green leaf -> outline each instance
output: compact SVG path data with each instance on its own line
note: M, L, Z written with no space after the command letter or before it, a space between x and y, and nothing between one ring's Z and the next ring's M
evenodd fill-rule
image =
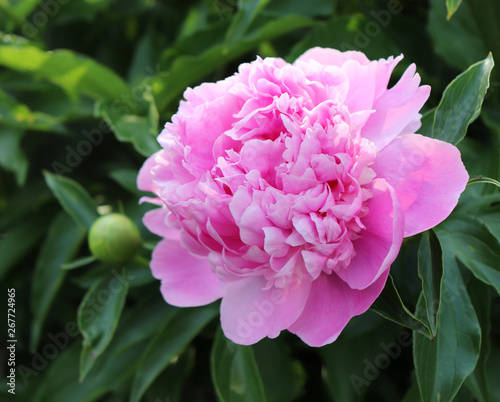
M230 25L226 32L225 44L228 49L232 47L242 38L252 22L260 12L269 2L269 0L238 0L238 12L232 20Z
M114 100L113 102L103 102L97 105L97 114L104 119L111 128L119 141L132 143L137 152L146 157L151 155L161 148L155 138L159 134L156 127L151 124L151 120L146 117L128 114L131 109L125 104L116 104Z
M14 98L0 89L0 125L4 125L21 129L53 132L66 133L67 131L57 118L45 113L39 112L33 112L25 105L19 102Z
M158 291L153 294L144 296L138 305L125 311L110 345L96 362L94 367L81 384L79 380L79 368L77 363L80 353L80 342L74 342L60 353L48 366L45 371L41 387L37 395L36 401L66 402L90 402L98 400L107 392L117 388L123 383L130 379L137 369L139 359L144 350L144 344L158 329L158 323L169 319L171 313L174 308L167 305L161 298ZM60 332L70 337L78 336L78 330L75 322L72 322L75 332ZM30 382L33 377L27 378Z
M480 324L481 330L481 350L478 362L474 371L466 380L465 384L472 393L478 402L487 402L491 401L491 393L488 378L488 372L486 366L490 352L490 338L491 324L490 320L491 304L491 293L489 287L471 275L466 286Z
M376 22L371 19L358 12L351 15L336 15L325 22L317 23L301 41L297 42L285 59L290 62L295 60L306 51L311 48L317 46L338 49L342 51L351 50L362 50L370 60L375 60L388 55L401 53L400 49L397 45L392 36L382 29L374 35L366 35L365 32L374 31L371 27ZM304 2L304 7L309 4Z
M184 309L173 316L171 320L166 321L152 341L149 343L141 357L133 382L130 400L133 402L138 402L149 386L162 371L167 367L171 360L181 353L190 342L218 312L218 307L215 303L208 306L197 308Z
M447 15L447 19L449 20L457 10L460 5L462 2L462 0L446 0Z
M479 356L481 337L481 333L477 317L464 284L457 261L452 255L444 253L445 266L440 307L438 318L440 325L436 336L432 341L418 332L414 332L414 346L413 351L416 374L421 396L423 401L452 401L464 381L475 368ZM426 316L426 310L424 298L420 297L417 307L416 317L422 317Z
M336 341L319 349L319 353L323 359L325 372L322 376L333 400L344 402L350 402L370 400L365 394L389 366L400 358L403 353L407 353L412 344L411 331L406 329L402 331L400 327L383 321L367 331L352 335L343 332ZM364 321L364 315L356 318Z
M43 213L28 217L23 221L18 223L13 227L8 229L6 233L2 233L0 240L0 277L2 280L9 270L18 262L27 256L29 252L36 244L46 231L46 226L51 218Z
M21 21L29 14L34 10L38 3L38 0L0 0L0 8L3 8L9 10L9 13L15 16L16 20Z
M429 326L432 332L433 336L436 336L438 324L437 320L441 301L441 287L443 275L443 269L442 250L439 240L432 229L423 233L418 252L418 274L422 281L422 294L425 301Z
M435 229L444 250L455 256L479 279L485 283L494 287L499 294L500 292L500 244L480 220L470 216L455 214L441 224Z
M267 402L288 402L295 401L299 396L303 390L303 386L305 382L306 376L303 368L298 361L292 359L289 347L281 338L273 339L269 339L265 338L252 346L259 373L262 381ZM231 346L230 350L234 347Z
M0 166L9 171L13 172L15 175L17 184L21 186L25 183L28 171L28 160L25 154L21 148L21 141L24 133L21 129L5 127L0 126Z
M249 402L253 401L258 402L265 402L266 398L261 377L255 359L252 346L245 346L235 344L226 338L219 328L216 335L211 354L211 366L212 378L217 396L221 402L231 402L242 401Z
M432 39L432 43L437 54L439 55L450 64L459 70L463 70L482 59L491 49L481 39L480 29L479 25L475 19L471 17L472 12L471 8L467 2L463 2L451 19L447 21L447 11L445 1L441 0L430 0L430 7L428 15L428 30Z
M431 137L457 145L464 137L468 127L479 115L484 97L489 86L489 78L494 65L493 59L490 53L486 59L471 66L452 81L445 90L435 113L432 133Z
M111 178L115 181L122 187L127 190L131 193L140 197L144 193L137 189L137 179L138 171L134 169L117 169L110 172Z
M126 96L130 93L128 87L124 81L112 71L91 59L67 50L59 50L46 52L34 46L28 45L19 47L0 45L0 65L14 70L36 75L49 81L61 87L69 93L74 95L80 93L95 99L118 99Z
M72 218L63 212L61 212L56 217L51 224L37 260L32 280L31 309L34 317L31 329L31 348L35 348L38 344L45 319L51 305L65 277L65 271L61 269L63 264L70 260L77 251L85 236L85 231L81 226L76 224Z
M78 326L83 336L83 345L80 363L80 383L84 379L94 364L97 358L102 354L109 344L114 334L123 309L126 297L129 287L127 272L124 268L121 272L114 270L104 279L92 286L83 298L78 311Z
M64 210L78 223L89 229L92 224L99 215L98 215L95 203L90 196L81 185L71 179L50 173L45 171L44 176L47 184L56 198L57 198Z
M381 294L370 308L383 317L396 323L405 326L430 338L432 338L432 333L428 326L421 320L415 317L407 308L404 304L395 286L392 276L389 275L387 282Z
M313 6L302 0L272 0L267 6L265 10L266 13L271 12L281 15L293 14L312 17L317 16L327 17L331 15L338 0L316 0Z
M158 109L162 112L170 103L178 98L188 86L191 86L207 75L221 66L241 56L257 46L263 41L273 39L293 30L312 25L313 21L311 19L299 16L289 15L284 17L272 20L264 24L254 31L249 33L241 40L228 50L224 44L220 43L215 44L206 50L196 55L178 55L168 68L168 74L163 78L154 80L153 87L153 92L157 101ZM209 37L210 31L205 34Z

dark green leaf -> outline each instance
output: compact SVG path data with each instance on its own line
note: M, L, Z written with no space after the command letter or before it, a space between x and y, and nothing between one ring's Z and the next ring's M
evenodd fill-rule
M418 384L423 401L452 401L464 381L475 368L479 356L481 337L481 333L477 317L465 287L459 267L455 258L450 254L444 253L444 259L445 265L441 296L441 307L438 315L439 329L436 336L432 341L418 332L414 332L414 360ZM421 318L426 316L426 308L423 296L421 296L417 305L416 315Z
M481 350L478 362L474 371L466 380L465 384L472 393L478 402L487 402L491 401L491 394L486 366L490 352L490 336L491 324L490 320L491 302L491 293L489 287L471 275L468 281L467 286L468 292L478 318L481 329Z
M0 278L3 278L14 265L28 255L30 251L44 234L48 223L51 217L43 214L28 217L25 221L19 223L2 234L0 241Z
M31 307L34 317L31 329L31 347L35 348L40 339L41 331L48 311L65 277L65 271L61 269L63 264L71 259L78 249L85 236L85 231L81 226L76 224L72 218L65 213L61 212L53 221L42 246L35 267L32 283Z
M153 340L149 343L141 357L137 371L133 381L131 396L131 402L138 402L149 386L161 372L166 368L173 358L183 351L186 346L204 327L218 312L218 307L215 303L210 305L198 308L184 309L178 312L172 319L165 322Z
M432 333L428 326L422 321L414 316L405 306L395 286L392 276L389 275L388 279L383 291L371 307L371 309L383 317L401 325L405 326L430 338L432 337Z
M83 345L80 363L80 383L84 379L94 364L96 359L101 355L108 346L114 334L119 321L129 287L127 271L124 268L121 272L114 270L104 279L96 283L85 295L80 305L78 312L78 326L83 336Z
M486 59L471 66L452 81L445 90L435 113L433 126L432 137L444 141L457 145L464 137L468 127L479 115L484 97L489 86L489 77L494 65L491 53Z
M428 21L428 26L429 32L433 40L432 43L437 53L453 66L460 70L464 70L471 65L483 59L490 50L481 39L480 29L477 23L471 16L472 12L469 5L465 2L462 4L450 20L447 20L447 14L446 5L444 0L430 0L430 7Z
M110 174L111 178L131 193L140 197L144 193L137 189L137 179L138 171L134 169L119 169L113 170Z
M24 152L21 148L21 142L24 132L20 129L0 126L0 166L7 170L11 171L15 174L18 185L21 186L25 183L28 170L28 160Z
M423 285L422 293L426 304L427 317L433 336L436 336L438 324L437 318L441 301L441 286L443 275L443 269L442 250L439 240L432 229L423 233L418 252L418 273Z
M145 296L139 305L125 312L123 318L120 322L113 340L101 357L96 362L94 368L81 384L78 380L79 374L78 361L81 348L79 342L75 342L60 353L54 361L50 363L44 375L43 383L36 400L41 402L50 400L52 402L89 402L99 400L106 392L117 388L121 384L131 378L137 367L140 357L144 350L144 342L158 330L158 323L168 320L173 309L164 302L158 294L154 294L154 301L151 297ZM73 338L78 335L77 322L70 322L73 326L70 332L66 331L66 335ZM28 380L32 380L31 376Z
M452 218L448 219L435 229L444 250L455 256L480 280L494 287L499 294L500 292L500 246L498 241L489 231L479 219L470 216L454 214Z
M225 44L228 49L233 47L242 38L254 19L267 4L270 0L238 0L238 12L232 20L230 25L226 32Z
M71 179L49 173L50 172L44 172L46 183L60 203L65 211L78 223L89 229L92 224L98 216L96 205L90 196L81 185Z
M100 103L97 108L98 115L103 118L113 131L119 141L127 142L131 142L137 151L142 155L148 157L160 149L160 147L156 140L158 133L156 127L151 125L151 120L146 117L128 114L132 111L125 103L118 103L118 107L115 101Z
M404 353L408 353L412 344L411 331L406 329L400 332L400 327L384 321L369 330L353 336L344 333L333 343L318 349L325 363L326 375L324 379L333 400L344 402L360 402L368 399L365 394L387 368ZM364 315L358 318L364 320Z
M266 398L261 377L255 359L252 346L245 346L235 344L226 338L222 332L222 330L218 330L212 349L211 358L211 366L212 378L217 395L221 402L251 401L260 402L265 402Z
M304 370L299 361L292 359L289 347L281 338L273 339L266 338L252 346L259 373L262 381L267 402L290 402L296 400L303 390L303 386L306 380Z
M187 87L192 85L217 68L255 48L260 42L273 39L293 30L314 24L309 18L298 16L289 15L284 17L272 20L247 35L230 49L228 49L222 44L216 44L198 55L179 55L169 68L167 77L155 80L153 86L154 94L157 101L158 109L161 111L173 101L177 99Z

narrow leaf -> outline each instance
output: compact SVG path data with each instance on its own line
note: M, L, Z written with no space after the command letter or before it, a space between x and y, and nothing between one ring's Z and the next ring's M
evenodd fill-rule
M46 227L51 217L44 214L36 214L38 215L25 217L25 220L18 223L13 227L7 229L7 231L1 234L0 243L0 278L3 278L13 266L28 255L30 251L37 243L46 231Z
M441 286L443 275L442 249L439 240L433 230L429 230L423 234L418 252L418 273L423 285L422 293L426 304L427 316L430 328L434 337L436 335L438 323L437 319L441 300Z
M478 318L481 329L481 350L478 362L474 371L466 380L465 384L477 400L479 402L487 402L491 401L491 392L488 377L488 372L486 366L490 352L490 342L491 320L490 316L491 308L491 293L489 287L471 275L468 281L467 286L468 292Z
M442 98L436 110L434 118L432 137L457 145L464 137L468 127L479 115L484 97L489 86L489 78L494 65L493 59L490 53L486 59L471 66L452 81L445 90Z
M147 346L140 360L138 368L132 384L131 398L131 402L138 402L149 386L155 379L168 365L172 359L184 350L184 349L191 341L218 312L218 305L212 304L201 308L184 309L180 311L170 320L165 323L159 330L157 334L151 342Z
M222 330L219 329L216 335L211 354L211 366L212 378L217 395L221 402L234 402L238 401L253 402L265 402L266 398L261 377L257 366L252 348L252 346L244 346L235 344L223 336Z
M72 218L62 211L53 221L49 229L45 240L42 246L36 263L32 281L31 308L34 317L31 329L31 348L35 348L39 341L43 324L49 309L65 277L65 271L61 269L63 264L71 259L81 245L85 235L85 231L80 225L76 224Z
M456 260L452 255L444 254L445 266L440 307L438 318L440 325L436 337L431 341L420 333L414 331L414 346L413 350L416 374L421 396L423 401L452 401L465 380L475 368L479 355L481 336L478 320L464 284L460 270ZM417 307L416 317L426 317L426 308L424 298L420 297Z
M9 171L13 172L15 175L17 184L21 186L25 183L28 171L28 160L24 152L21 147L21 142L24 132L18 128L0 126L0 166Z
M127 273L124 268L121 272L114 270L105 278L91 287L84 297L78 311L78 326L83 336L83 346L80 363L80 382L84 379L97 358L102 354L109 344L113 336L122 312L129 286Z
M45 170L44 174L47 185L58 200L65 211L78 223L89 229L92 224L98 216L96 205L90 196L82 186L76 182L74 180L50 173Z
M230 48L236 44L243 36L256 16L269 2L269 0L238 0L238 11L236 15L233 19L226 33L225 43L227 48Z
M429 338L432 338L432 333L428 326L424 322L413 315L404 304L395 286L392 276L389 275L387 282L381 294L370 308L383 317L396 323L402 325L422 334Z

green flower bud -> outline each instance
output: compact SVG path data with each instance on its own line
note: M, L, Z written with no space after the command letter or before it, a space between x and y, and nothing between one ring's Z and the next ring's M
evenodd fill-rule
M100 217L93 223L89 231L88 240L90 250L93 256L102 261L110 263L123 263L131 260L139 251L142 243L140 233L136 225L127 216L117 213L112 213Z

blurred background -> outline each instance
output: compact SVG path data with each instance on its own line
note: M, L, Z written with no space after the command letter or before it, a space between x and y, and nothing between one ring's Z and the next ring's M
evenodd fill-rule
M146 266L158 238L145 230L140 218L151 206L137 203L143 194L136 189L136 175L145 158L160 148L155 138L176 111L184 90L205 81L220 80L236 72L239 64L261 57L280 57L291 63L307 49L317 46L363 51L371 60L405 54L393 75L392 85L413 62L424 83L432 86L432 93L422 113L437 107L446 86L460 73L492 52L494 60L500 53L500 4L497 0L431 1L365 0L298 0L250 1L224 0L0 0L0 245L1 339L8 337L7 298L15 299L16 395L9 395L7 379L0 384L1 400L56 402L105 401L211 401L226 395L226 400L261 400L261 394L269 401L419 401L413 361L411 331L370 311L352 321L336 343L314 350L286 331L277 340L265 340L252 347L235 346L221 336L217 303L202 308L178 309L164 303L157 283ZM487 301L475 310L484 329L480 363L455 396L458 401L500 400L500 299L469 274L463 277L470 291L485 295ZM500 178L500 76L495 66L482 111L459 146L469 174ZM88 230L98 216L111 212L125 213L139 227L143 243L139 256L122 264L92 260L87 241ZM405 305L414 312L421 289L416 257L420 238L407 239L391 271ZM489 199L487 219L500 227L497 188L480 184L467 189L461 202L465 211L485 207L476 200ZM498 237L480 250L493 265L500 265ZM8 375L10 353L2 341L0 372L3 380Z

